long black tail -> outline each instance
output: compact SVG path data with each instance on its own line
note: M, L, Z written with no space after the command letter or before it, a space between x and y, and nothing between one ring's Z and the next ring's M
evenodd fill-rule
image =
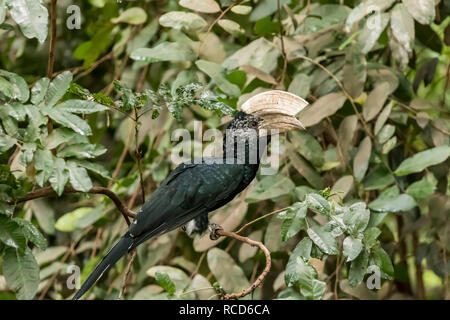
M87 279L82 285L80 289L73 298L73 300L77 300L82 297L99 278L124 255L125 255L134 241L134 239L130 238L128 234L124 235L112 248L101 261Z

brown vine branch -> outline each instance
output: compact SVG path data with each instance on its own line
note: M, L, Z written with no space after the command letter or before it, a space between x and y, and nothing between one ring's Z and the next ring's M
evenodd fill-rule
M114 203L117 208L121 213L129 226L130 224L129 217L133 218L135 217L135 213L126 207L114 192L106 188L97 186L90 189L87 193L94 194L102 194L110 198ZM9 204L12 205L40 198L56 195L56 192L50 187L44 187L39 189L31 191L26 195L14 201L10 201ZM76 190L72 187L68 186L64 188L64 193L81 193L81 191Z
M234 299L238 299L252 293L256 288L260 286L263 281L271 268L271 260L270 251L266 248L262 242L256 241L239 235L235 233L222 230L217 230L216 233L217 235L229 237L247 244L254 247L258 247L264 252L266 259L266 265L263 271L251 286L240 293L224 294L223 299L227 300Z

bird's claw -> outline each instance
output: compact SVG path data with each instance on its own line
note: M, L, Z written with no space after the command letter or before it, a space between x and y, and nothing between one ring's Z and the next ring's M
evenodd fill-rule
M223 228L219 225L214 223L210 223L208 226L208 228L210 232L210 239L212 240L216 240L220 238L220 235L218 234L217 233L218 230L223 230Z

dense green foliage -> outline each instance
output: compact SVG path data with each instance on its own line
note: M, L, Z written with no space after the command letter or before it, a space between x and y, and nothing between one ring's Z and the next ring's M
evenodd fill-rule
M268 89L285 89L307 99L311 105L297 116L307 129L280 137L280 167L276 175L259 175L254 183L230 204L212 213L211 220L230 232L249 222L242 234L265 244L272 256L272 268L259 289L245 298L286 299L437 299L450 298L449 276L450 230L450 136L450 0L252 0L138 0L134 1L88 0L80 1L0 0L0 299L68 299L73 295L72 276L79 265L82 282L126 228L125 221L108 196L89 193L93 186L106 186L135 212L143 202L142 187L147 198L175 166L169 155L180 144L171 137L177 127L199 133L196 120L202 121L201 129L224 128L223 115L232 115L250 96ZM139 246L129 277L123 299L210 299L248 288L265 266L265 255L255 248L225 237L213 242L207 235L191 239L178 229ZM117 299L126 279L128 256L107 273L87 295L89 299ZM55 191L33 201L20 201L27 193L47 187ZM202 146L201 135L191 148ZM56 17L50 12L56 2Z

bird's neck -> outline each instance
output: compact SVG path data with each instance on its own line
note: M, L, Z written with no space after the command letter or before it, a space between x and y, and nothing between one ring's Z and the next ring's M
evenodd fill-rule
M223 144L223 157L228 161L240 164L244 164L258 167L268 144L270 143L270 136L265 136L261 137L257 136L250 137L234 136L225 136Z

